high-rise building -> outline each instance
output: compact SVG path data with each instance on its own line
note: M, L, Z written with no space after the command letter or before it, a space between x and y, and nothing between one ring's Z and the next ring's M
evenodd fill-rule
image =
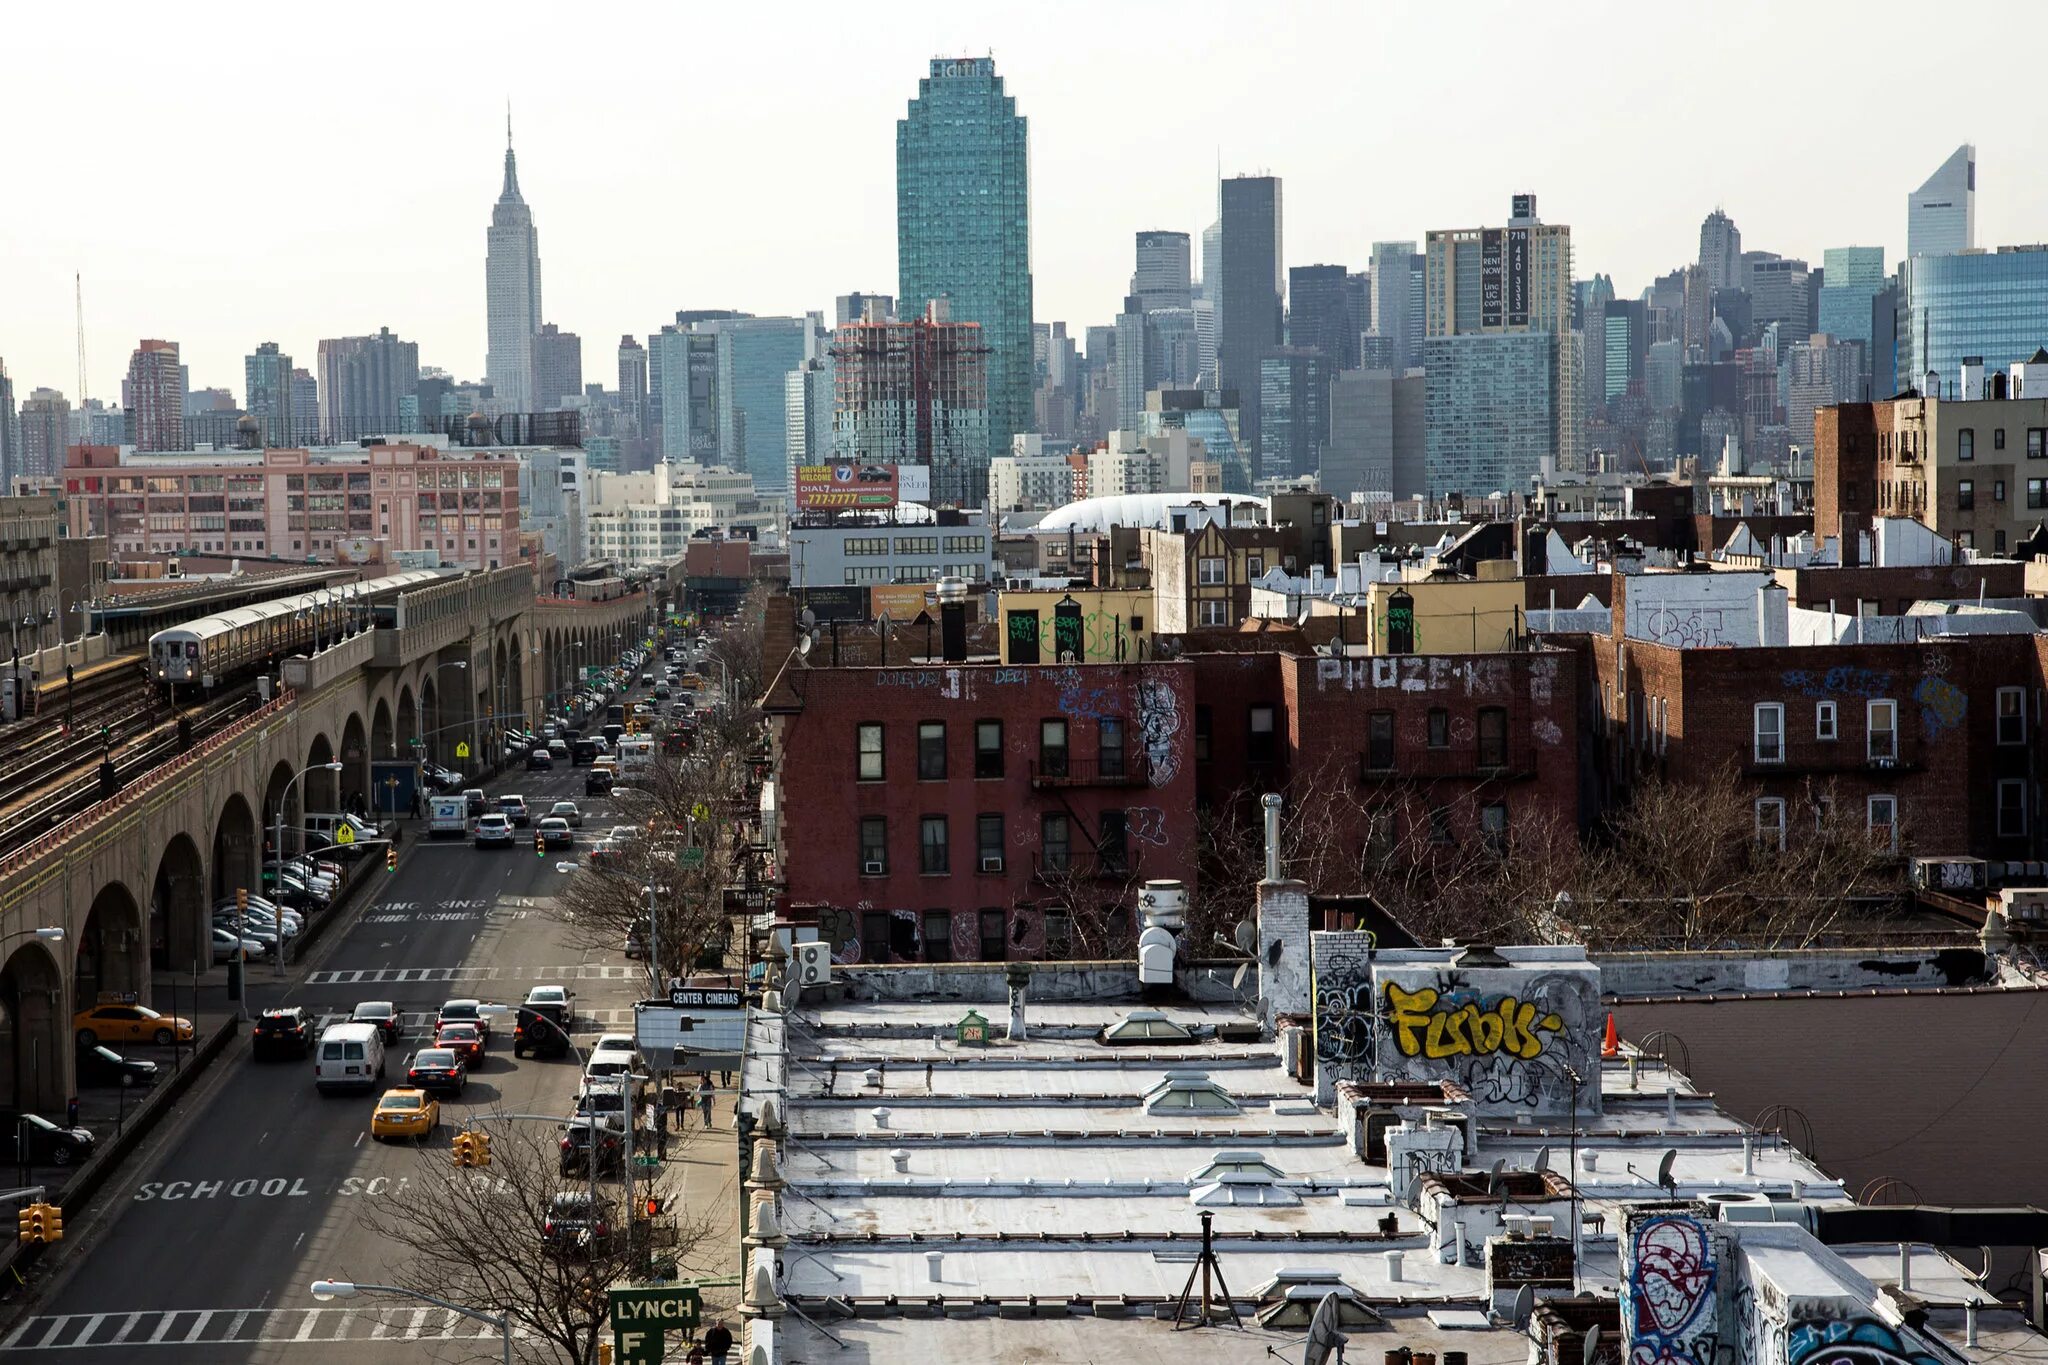
M1718 206L1703 222L1701 227L1698 265L1706 277L1709 289L1735 288L1741 284L1741 234L1733 220Z
M922 317L908 321L855 322L834 330L830 352L837 388L835 447L838 459L854 462L929 466L933 505L980 506L986 494L988 464L988 352L980 323L951 321L945 299L930 300Z
M580 337L575 333L561 331L555 323L544 323L535 335L532 345L532 363L533 383L531 408L535 411L548 411L582 394L582 369Z
M1191 240L1189 233L1161 230L1144 230L1136 233L1136 263L1129 293L1141 299L1141 311L1148 312L1166 308L1187 309L1192 307Z
M1251 443L1243 436L1240 401L1235 391L1154 389L1146 395L1146 407L1136 426L1141 438L1168 437L1177 429L1202 443L1207 462L1216 465L1220 473L1221 487L1212 491L1249 494L1253 485Z
M1134 424L1136 414L1143 410L1145 395L1152 386L1148 368L1148 350L1142 297L1134 293L1126 297L1115 322L1116 336L1116 410L1113 423L1118 427L1128 427Z
M1348 501L1362 493L1367 507L1425 492L1426 449L1424 412L1426 381L1421 373L1399 374L1386 369L1349 371L1333 377L1330 387L1330 437L1322 456L1320 483L1322 491Z
M345 445L369 436L386 435L406 430L405 410L417 410L420 372L417 343L402 341L385 327L377 335L324 339L318 343L319 411L317 441ZM303 442L315 438L295 429L295 437Z
M1987 375L2029 358L2048 340L2048 246L2001 247L1995 252L1914 256L1902 263L1896 344L1897 388L1914 388L1924 395L1954 398L1964 358L1980 357Z
M124 386L124 407L128 413L128 443L143 451L181 450L185 448L183 425L184 385L177 342L145 338L132 354Z
M1556 431L1556 336L1545 331L1482 331L1430 337L1424 344L1426 435L1426 491L1433 495L1457 492L1482 496L1496 492L1527 491L1532 477L1555 473Z
M294 443L305 444L315 439L319 430L320 411L318 382L311 372L303 368L292 368L289 386L290 418Z
M719 426L718 343L715 333L688 330L681 326L667 326L650 340L650 405L659 409L663 460L674 462L688 461L708 466L722 463Z
M1423 272L1417 263L1425 259L1417 253L1412 241L1373 243L1371 265L1371 300L1372 330L1391 347L1390 368L1399 371L1417 365L1424 318L1410 308L1415 285L1421 281Z
M274 342L263 342L245 360L245 399L247 412L257 419L259 440L266 446L287 447L311 437L310 431L302 437L294 432L291 385L293 373L293 359Z
M645 430L649 374L647 351L636 338L629 334L622 337L617 351L619 403L636 430Z
M1958 147L1950 156L1908 199L1907 256L1954 254L1975 248L1975 146L1966 143Z
M795 468L832 462L835 457L836 378L830 354L807 361L785 376L785 439L788 469L786 486L793 495L796 486Z
M1611 400L1629 392L1630 386L1642 380L1644 359L1648 349L1646 305L1639 299L1609 299L1604 303L1602 325L1598 328L1587 328L1588 334L1600 337L1599 362L1603 378L1601 390L1603 401Z
M1357 326L1357 306L1352 275L1342 265L1291 266L1288 271L1287 343L1290 347L1314 349L1326 358L1329 372L1358 368L1361 327Z
M906 315L923 316L930 301L946 299L953 324L979 323L985 360L988 450L969 474L968 484L980 490L988 458L1008 451L1011 435L1031 429L1033 381L1032 344L1033 290L1030 259L1028 129L989 58L934 59L897 130L899 302ZM934 497L938 496L939 470L933 469Z
M893 296L869 293L854 292L835 296L835 326L843 326L851 322L870 320L871 311L875 320L886 320L895 316L895 300Z
M1899 383L1897 347L1901 293L1900 282L1904 274L1902 269L1871 300L1871 335L1868 347L1868 361L1870 368L1870 394L1875 401L1896 395L1903 386Z
M1261 360L1261 423L1256 466L1258 479L1295 478L1318 473L1330 432L1329 389L1333 365L1318 348L1286 347L1270 353Z
M66 450L70 442L70 406L62 393L48 388L36 388L20 406L20 457L9 465L7 472L10 489L15 476L47 477L57 475L63 468Z
M1574 472L1582 469L1583 387L1578 371L1580 352L1572 340L1573 270L1570 226L1541 223L1534 194L1515 194L1508 227L1432 231L1426 236L1426 328L1429 338L1542 332L1551 336L1551 393L1543 408L1553 425L1552 453L1557 471ZM1432 353L1454 358L1501 394L1523 385L1522 368L1528 348L1440 348ZM1521 449L1502 455L1503 467L1520 469L1526 462ZM1439 387L1431 382L1432 441L1439 405ZM1442 403L1458 402L1454 389L1441 394ZM1432 445L1432 492L1439 489ZM1471 485L1453 483L1440 487L1490 491ZM1516 421L1517 441L1523 425Z
M1808 264L1803 259L1777 257L1754 262L1750 267L1748 291L1750 296L1752 327L1758 334L1776 322L1787 345L1793 337L1803 337L1811 333L1813 304Z
M1811 469L1810 458L1815 437L1814 414L1818 409L1860 400L1866 365L1861 341L1845 341L1822 333L1788 346L1785 362L1786 386L1786 424L1789 442L1805 453L1794 472Z
M15 474L19 472L22 458L20 427L15 401L13 381L8 375L4 361L0 359L0 494L11 493Z
M1259 424L1260 363L1264 356L1284 341L1282 183L1272 176L1238 176L1223 180L1219 187L1221 233L1218 292L1217 386L1246 396L1240 415L1245 441L1256 450Z
M1201 236L1201 278L1195 292L1198 336L1201 348L1199 360L1202 387L1214 387L1216 383L1216 351L1220 326L1221 240L1222 227L1220 218L1205 229Z
M789 466L785 430L786 404L785 377L819 352L820 319L813 317L723 319L699 325L715 331L717 351L718 432L723 464L751 476L755 487L765 493L784 490Z
M1826 249L1824 256L1825 283L1818 291L1816 329L1846 341L1862 342L1864 350L1863 359L1868 379L1874 300L1886 285L1883 247L1844 247ZM1794 432L1794 439L1810 441L1812 436ZM1866 397L1859 389L1852 397L1859 399Z
M1167 386L1177 388L1196 387L1199 379L1201 350L1198 315L1194 309L1162 308L1145 314L1145 331L1147 383L1149 387Z
M487 236L487 303L488 343L486 374L502 410L516 412L534 411L534 339L540 330L542 314L541 268L533 216L519 191L509 116L503 182Z

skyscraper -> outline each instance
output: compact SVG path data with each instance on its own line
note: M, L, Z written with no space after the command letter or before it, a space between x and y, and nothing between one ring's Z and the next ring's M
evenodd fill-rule
M1844 247L1826 249L1824 256L1824 282L1818 293L1817 330L1842 340L1863 342L1864 379L1870 376L1874 300L1886 284L1883 247ZM1794 431L1793 440L1811 442L1811 434ZM1859 387L1852 395L1852 399L1863 400L1866 396Z
M1701 227L1698 265L1706 277L1710 290L1737 287L1741 281L1741 234L1733 220L1718 206L1703 222Z
M831 462L835 456L834 424L836 412L835 369L828 353L825 357L808 360L784 377L786 410L784 425L788 469L786 486L793 496L796 487L795 468Z
M837 388L835 447L838 458L858 463L891 463L928 466L933 505L975 506L985 498L989 462L988 355L981 324L949 321L945 299L936 299L913 321L852 322L835 330L830 351Z
M904 314L921 318L932 300L945 298L953 323L979 323L986 353L988 458L1008 452L1011 436L1031 426L1033 374L1027 123L988 58L934 59L897 130L899 305ZM966 480L977 489L985 484L986 457L979 477ZM934 496L938 496L940 470L933 469Z
M319 427L318 383L312 373L302 367L291 370L290 389L291 432L294 442L300 444L312 443L317 439Z
M419 384L418 343L403 341L383 327L377 335L324 339L319 342L319 439L331 443L350 443L371 435L405 431L404 410L417 400ZM309 438L303 431L294 434L302 443Z
M145 338L132 354L124 388L124 406L127 410L129 442L142 451L172 451L184 449L183 419L184 385L177 342Z
M544 323L535 335L532 345L532 370L533 374L532 411L552 410L565 401L580 397L582 390L582 363L580 338L575 332L562 332L556 324Z
M245 399L247 412L257 419L259 438L264 445L275 447L291 446L300 438L294 433L291 394L293 359L274 342L264 342L245 358Z
M487 236L487 377L503 410L522 413L533 409L533 343L541 325L542 301L540 260L533 217L518 188L509 114L503 183Z
M1417 363L1417 347L1423 333L1423 319L1409 308L1413 284L1420 284L1421 272L1415 264L1418 258L1413 241L1373 243L1370 275L1372 331L1387 343L1389 367L1397 373Z
M788 468L785 425L787 408L785 378L819 351L813 335L821 320L807 317L725 319L700 325L716 329L719 442L724 464L752 475L756 487L765 492L784 488Z
M1238 176L1219 183L1221 236L1218 291L1217 371L1219 387L1242 395L1241 434L1247 446L1256 451L1258 443L1261 361L1266 354L1284 342L1281 181L1275 176Z
M647 352L637 339L628 334L621 337L617 354L619 399L621 407L638 431L645 427L649 376Z
M1958 148L1908 199L1907 256L1952 254L1975 247L1975 146L1965 143Z
M873 320L885 320L895 315L895 300L893 296L859 292L853 292L835 296L835 326L843 326L849 323L870 320L870 311L879 310Z
M1360 328L1355 326L1352 277L1343 265L1292 266L1288 271L1287 343L1290 347L1315 349L1325 357L1330 373L1358 368Z
M1189 233L1160 230L1145 230L1136 233L1136 262L1129 293L1140 298L1144 313L1167 308L1183 309L1192 308L1191 239Z
M1148 350L1142 297L1134 293L1126 297L1122 309L1116 319L1116 425L1121 428L1131 427L1136 413L1144 409L1144 397L1152 385L1148 367Z
M11 493L13 476L19 471L22 457L20 430L15 402L13 383L7 373L4 361L0 361L0 493Z
M20 457L8 467L9 483L16 475L39 476L54 476L64 467L66 449L70 443L70 406L61 392L39 387L22 403L20 425Z
M1261 401L1262 424L1257 457L1258 475L1261 479L1304 476L1318 473L1330 432L1329 386L1333 367L1327 356L1317 348L1285 347L1268 354L1261 360Z
M650 406L659 410L662 458L668 461L691 461L706 465L719 463L721 454L718 415L718 346L716 334L691 330L679 325L666 327L650 339Z
M1927 396L1956 397L1963 358L1980 357L1987 376L2007 369L2012 363L2030 358L2048 336L2048 246L2002 247L1994 252L1913 256L1903 263L1896 335L1896 383L1900 389L1913 388Z

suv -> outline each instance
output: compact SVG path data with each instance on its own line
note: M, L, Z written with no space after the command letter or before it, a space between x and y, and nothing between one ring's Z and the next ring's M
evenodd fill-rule
M585 777L584 791L585 797L598 797L607 796L612 792L613 780L611 771L607 768L599 766L593 766Z
M482 815L477 821L474 833L474 845L479 848L491 845L513 846L514 834L511 822L502 812Z
M466 814L468 818L474 819L483 815L487 808L486 794L482 789L468 788L463 790L462 795L466 804Z
M600 1176L615 1174L623 1169L624 1133L612 1120L579 1115L568 1120L562 1126L563 1135L560 1140L559 1173L563 1176L588 1175L593 1137L597 1145L597 1169Z
M551 1015L549 1011L529 1006L522 1006L517 1009L513 1048L515 1058L529 1055L539 1058L558 1058L569 1055L571 1045L569 1034Z
M434 1026L437 1031L441 1026L453 1023L473 1025L477 1027L482 1042L488 1047L491 1032L490 1015L484 1010L482 1001L474 998L448 999L439 1010Z
M497 799L498 810L515 825L526 828L531 822L531 816L523 796L518 794L504 794Z
M256 1021L252 1033L252 1055L259 1059L269 1056L304 1058L312 1043L311 1027L303 1007L289 1006L264 1011Z

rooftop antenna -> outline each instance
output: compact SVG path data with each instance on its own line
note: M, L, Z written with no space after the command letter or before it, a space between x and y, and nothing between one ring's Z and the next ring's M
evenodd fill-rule
M1221 1265L1213 1250L1213 1212L1204 1209L1200 1214L1202 1246L1176 1307L1173 1326L1176 1331L1186 1326L1206 1327L1214 1318L1226 1312L1233 1325L1241 1329L1245 1326L1225 1282ZM1201 1281L1197 1319L1186 1321L1190 1308L1195 1305L1195 1282L1198 1275ZM1216 1296L1220 1290L1220 1307Z
M76 318L75 328L76 344L76 359L81 411L88 407L89 394L87 390L87 364L83 322L82 291L82 274L74 273Z

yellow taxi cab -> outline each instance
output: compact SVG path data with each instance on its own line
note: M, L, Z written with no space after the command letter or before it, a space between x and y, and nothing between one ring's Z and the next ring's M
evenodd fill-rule
M194 1036L194 1026L189 1020L167 1016L133 1003L116 1002L99 1004L73 1015L74 1037L80 1046L91 1047L108 1041L153 1042L161 1044L190 1041Z
M440 1102L422 1090L413 1088L392 1088L381 1096L372 1115L371 1134L376 1141L408 1136L424 1143L439 1123Z

